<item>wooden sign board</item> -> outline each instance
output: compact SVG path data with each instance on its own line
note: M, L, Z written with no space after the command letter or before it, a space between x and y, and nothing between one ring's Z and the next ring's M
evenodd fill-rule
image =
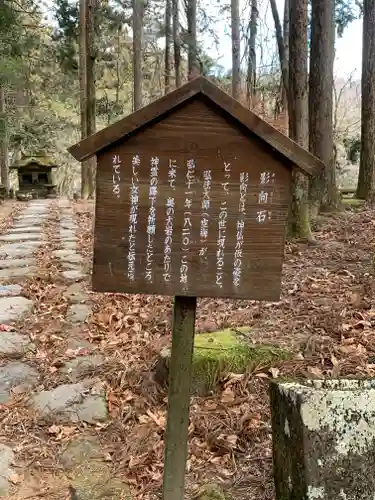
M203 92L190 93L184 101L176 97L177 104L171 101L167 111L136 127L124 137L111 141L103 135L101 141L106 146L96 151L98 163L97 167L93 278L93 290L101 292L112 292L240 298L262 300L279 300L285 233L292 177L293 161L256 134L230 113L219 103ZM234 108L239 105L241 113L251 113L209 82L209 90L225 95ZM268 125L274 135L280 133ZM283 135L283 139L299 147Z

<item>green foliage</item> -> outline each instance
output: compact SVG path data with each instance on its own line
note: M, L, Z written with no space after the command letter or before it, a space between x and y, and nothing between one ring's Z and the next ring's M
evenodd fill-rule
M335 8L336 10L336 23L338 35L340 37L342 36L345 28L352 22L360 17L362 13L362 0L336 0Z
M79 17L78 3L72 3L67 0L55 0L55 18L57 22L57 26L54 33L54 39L57 43L57 57L60 64L63 69L69 72L76 72L78 69L78 63L77 59L78 55Z
M361 136L357 135L353 137L347 137L343 139L343 143L346 151L348 161L349 161L353 164L357 164L359 160L360 153L361 147Z

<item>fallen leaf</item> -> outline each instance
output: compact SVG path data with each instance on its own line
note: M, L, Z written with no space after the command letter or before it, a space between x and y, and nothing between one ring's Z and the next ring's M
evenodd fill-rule
M235 394L232 389L231 387L228 387L222 392L221 397L221 401L224 403L230 403L234 401L235 399Z
M280 369L276 367L271 367L269 370L273 378L277 378L280 372Z
M12 474L8 476L8 481L16 485L21 483L21 477L16 473L12 473Z

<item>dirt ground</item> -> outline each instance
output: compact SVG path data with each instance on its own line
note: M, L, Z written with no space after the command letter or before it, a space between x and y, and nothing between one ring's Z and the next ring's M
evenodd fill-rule
M249 342L280 345L293 352L293 359L273 366L256 366L252 372L241 375L229 374L221 382L216 393L206 398L192 398L189 438L189 453L187 483L188 498L194 499L202 483L213 481L221 485L230 500L273 500L271 433L268 388L269 380L276 376L329 377L350 376L371 377L375 375L375 343L374 338L375 316L374 254L375 242L375 211L365 207L358 210L350 210L322 218L316 233L317 245L310 246L296 242L286 244L281 301L276 303L261 303L243 300L199 299L196 326L198 332L241 326L249 327ZM160 497L163 468L163 435L166 418L166 391L157 385L153 377L153 368L160 349L171 341L172 298L158 296L101 294L91 293L89 280L86 286L93 303L92 313L86 322L76 327L82 337L90 341L107 360L95 374L104 383L109 413L108 423L91 428L100 440L119 477L129 485L134 500L155 500ZM51 499L68 499L68 479L61 476L56 459L62 446L81 433L87 432L87 425L62 426L53 430L48 422L36 421L24 411L24 404L21 398L5 409L0 419L4 438L17 438L20 444L20 454L43 486L44 497ZM49 272L49 279L27 282L28 294L36 303L33 320L17 326L28 331L37 346L37 352L30 355L30 362L37 363L44 376L43 383L46 388L56 385L59 365L68 357L64 341L64 324L61 320L65 305L62 301L61 288L54 265L43 255L40 262ZM92 255L92 203L77 202L74 209L79 226L80 251L89 267ZM61 490L53 492L45 486L53 475ZM13 495L12 500L26 498Z

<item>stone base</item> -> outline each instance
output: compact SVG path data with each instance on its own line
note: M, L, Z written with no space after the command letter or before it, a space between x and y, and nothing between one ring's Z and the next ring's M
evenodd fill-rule
M298 383L287 382L270 384L273 437L274 473L277 500L375 500L375 380L356 380L317 380Z

